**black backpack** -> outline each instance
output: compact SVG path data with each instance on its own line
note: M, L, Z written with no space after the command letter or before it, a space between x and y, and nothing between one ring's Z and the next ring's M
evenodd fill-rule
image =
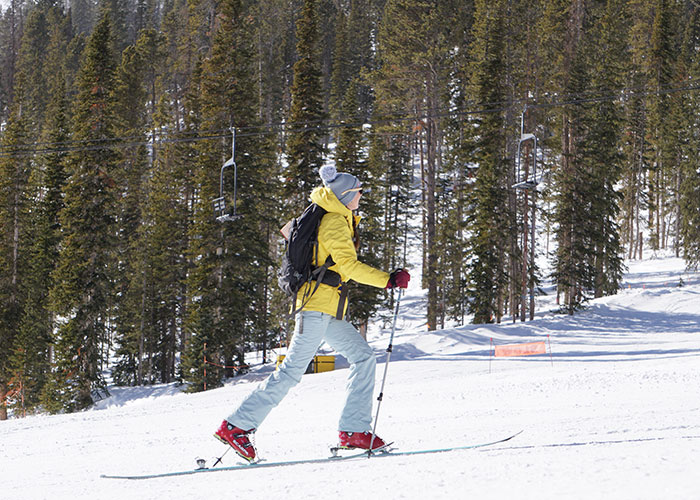
M278 276L278 284L287 295L295 299L298 292L304 284L312 280L317 282L313 290L304 297L304 304L316 290L321 282L333 286L340 286L340 274L328 270L334 263L330 255L322 266L316 267L312 266L313 257L318 251L318 230L322 217L328 212L316 204L311 203L301 215L293 220ZM292 315L297 312L292 304Z

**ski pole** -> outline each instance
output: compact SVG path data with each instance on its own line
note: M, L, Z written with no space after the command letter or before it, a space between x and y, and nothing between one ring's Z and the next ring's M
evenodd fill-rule
M378 403L377 410L375 415L373 431L368 452L368 459L372 453L372 449L375 438L379 412L381 407L381 403L383 399L383 393L387 375L388 368L393 348L393 340L395 332L398 313L403 290L400 287L399 290L394 313L390 338L389 344L386 350L387 356L385 363L383 377L378 398L377 397Z
M217 458L215 462L212 466L211 468L217 467L216 466L220 463L221 463L223 458L228 452L231 448L230 445L224 452L221 456L217 457ZM201 467L199 468L203 468L205 467Z

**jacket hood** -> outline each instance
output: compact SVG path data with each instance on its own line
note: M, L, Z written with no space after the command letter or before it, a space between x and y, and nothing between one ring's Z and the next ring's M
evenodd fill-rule
M323 186L319 186L312 191L310 198L312 202L320 206L328 212L337 213L342 215L350 220L352 215L351 210L341 203L331 189Z

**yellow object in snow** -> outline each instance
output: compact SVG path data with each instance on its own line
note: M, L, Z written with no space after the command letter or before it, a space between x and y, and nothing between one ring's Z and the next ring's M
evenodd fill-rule
M320 373L324 372L333 371L335 367L335 355L316 355L311 362L305 373ZM278 355L276 364L276 368L278 368L285 358L285 355Z

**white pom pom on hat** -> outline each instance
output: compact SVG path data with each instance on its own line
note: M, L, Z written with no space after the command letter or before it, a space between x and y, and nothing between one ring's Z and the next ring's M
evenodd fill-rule
M353 175L346 173L338 173L335 166L331 165L327 165L319 168L319 174L325 186L331 189L341 203L346 205L352 201L361 185L360 181Z
M327 165L319 168L319 174L325 186L329 182L333 181L337 176L338 174L335 166L331 165Z

